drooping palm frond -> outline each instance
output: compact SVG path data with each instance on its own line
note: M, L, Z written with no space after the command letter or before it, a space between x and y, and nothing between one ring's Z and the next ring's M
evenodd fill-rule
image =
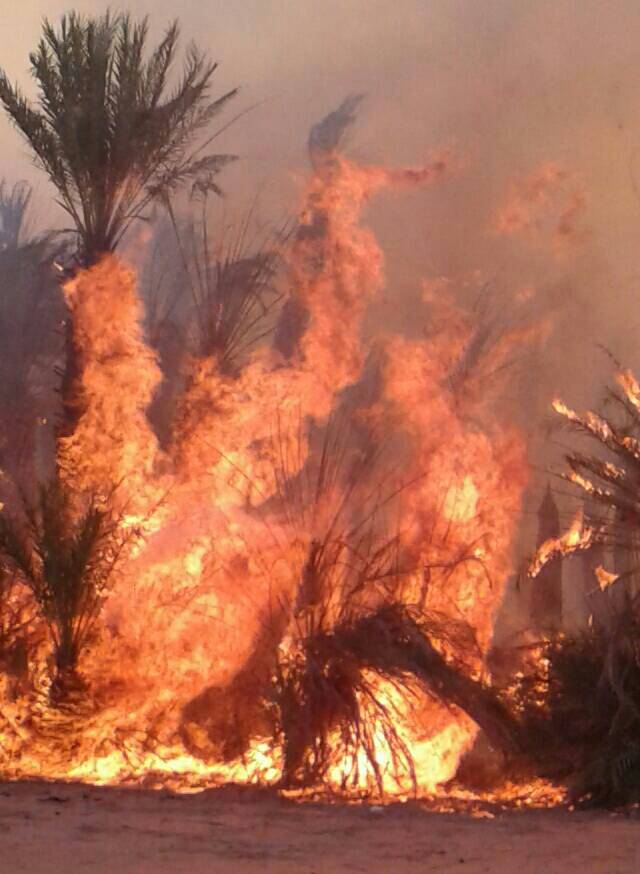
M32 505L25 501L24 518L0 512L0 560L7 570L13 572L31 590L49 630L55 655L56 671L52 692L63 692L70 682L76 683L79 657L94 635L105 596L128 547L138 535L137 530L123 526L121 517L113 512L108 506L89 497L80 501L66 485L55 479L40 489L37 502Z
M279 428L269 455L273 458L276 495L262 508L279 546L278 564L289 568L289 584L269 601L248 659L227 687L210 687L184 708L185 738L195 752L204 734L222 755L237 756L248 749L251 738L271 736L283 755L282 786L336 786L336 772L343 788L383 793L392 783L409 788L416 778L407 726L407 711L435 700L440 708L459 708L484 728L492 744L509 753L518 749L518 725L491 690L468 666L482 659L475 636L468 623L407 600L406 581L416 570L410 557L404 555L401 533L392 529L394 501L404 489L384 473L383 452L369 426L356 427L347 413L323 426L297 433Z
M151 201L186 183L214 187L217 174L233 157L205 152L212 138L197 146L198 137L237 91L233 90L212 101L209 90L216 65L194 47L189 49L179 82L172 89L169 80L180 34L175 21L147 59L148 19L134 23L128 15L106 13L102 16L86 18L76 13L63 16L57 29L46 19L38 49L30 55L31 70L40 90L35 107L9 80L5 72L0 72L0 99L19 131L24 135L58 192L60 204L71 217L80 239L79 259L86 264L115 249L131 222L141 217Z
M341 762L343 787L366 787L370 776L378 793L384 794L385 777L399 784L408 778L416 789L415 764L407 737L403 732L403 717L389 692L390 688L413 707L425 696L448 708L459 708L481 727L494 747L510 755L519 752L520 726L490 687L468 675L463 659L458 662L445 658L439 648L445 640L463 655L473 637L470 627L434 613L423 614L398 602L384 604L372 612L340 620L330 631L303 636L286 648L286 655L280 659L276 687L280 730L283 742L283 785L315 785L327 779L329 769Z

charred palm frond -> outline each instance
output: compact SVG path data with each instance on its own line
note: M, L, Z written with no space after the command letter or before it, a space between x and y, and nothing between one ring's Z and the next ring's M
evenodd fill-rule
M197 358L214 357L223 373L232 375L238 372L246 355L274 329L274 316L282 297L276 286L276 278L288 232L286 228L269 234L254 246L251 237L253 211L249 210L236 228L227 229L217 237L211 230L207 199L204 195L200 216L184 228L180 227L169 201L169 210L186 283L191 295L191 304L187 327L193 351Z
M0 99L11 119L29 143L37 159L58 191L61 206L71 216L80 240L79 257L84 265L92 264L100 255L114 250L132 221L142 217L151 201L185 183L211 184L230 156L205 153L208 142L197 147L196 139L236 92L231 91L212 101L209 92L216 66L195 48L190 48L178 85L170 91L168 77L176 52L179 30L174 21L147 60L145 56L148 38L148 19L134 23L128 15L106 13L100 17L86 17L73 13L63 16L57 29L46 20L37 50L30 55L31 68L40 90L37 106L33 106L2 72L0 76Z
M386 676L378 664L375 670L368 672L360 654L352 652L339 630L330 635L314 635L301 639L279 662L275 685L278 718L277 729L282 738L283 752L282 784L287 787L319 785L326 780L331 766L342 764L342 788L365 786L371 773L379 794L383 794L385 774L380 764L381 755L388 759L392 777L408 776L416 788L415 769L409 746L398 729L399 713L378 686L380 679L391 681L404 696L417 694L411 686L411 678L391 669Z
M115 573L129 546L139 533L135 529L124 529L122 520L105 505L89 497L78 506L78 499L57 479L40 489L39 499L34 506L26 504L23 520L0 513L0 560L7 570L15 574L31 591L49 631L54 651L56 671L51 695L62 693L78 680L77 668L80 657L94 635L101 610Z

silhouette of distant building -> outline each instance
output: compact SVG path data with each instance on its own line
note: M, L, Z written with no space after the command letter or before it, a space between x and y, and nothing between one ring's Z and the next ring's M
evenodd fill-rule
M544 566L536 578L532 581L530 609L532 627L539 631L551 631L558 630L562 623L562 561L554 560ZM561 534L559 511L550 487L548 485L538 512L538 531L537 546L552 538L556 538Z

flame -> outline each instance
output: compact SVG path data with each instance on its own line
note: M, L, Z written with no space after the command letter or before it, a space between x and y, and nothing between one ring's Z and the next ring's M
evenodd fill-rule
M578 551L589 549L595 541L596 530L592 527L584 524L584 512L580 508L576 513L568 530L557 538L550 538L542 543L529 565L528 574L534 579L548 562L561 556L568 556Z
M494 220L495 232L507 236L519 235L537 245L547 243L558 257L580 245L585 241L587 234L581 223L587 203L585 192L566 170L554 163L544 163L527 177L510 185L507 197Z
M338 156L328 172L315 173L304 192L300 231L289 255L289 280L308 316L306 329L289 357L266 345L255 350L239 374L228 375L215 357L195 357L187 363L184 389L167 448L161 448L145 413L162 379L159 366L144 337L134 272L112 255L64 285L82 359L82 414L74 433L60 442L61 468L72 487L106 495L114 491L125 513L124 525L141 528L142 536L103 607L101 631L81 663L93 695L81 715L55 714L44 703L48 679L46 657L35 668L36 691L27 699L3 705L0 723L2 769L12 777L34 775L102 783L145 782L187 791L228 780L277 782L282 754L266 730L252 738L243 755L223 760L210 735L197 721L184 721L184 708L208 690L227 687L251 656L273 604L286 603L303 573L305 549L295 524L269 510L282 485L274 471L285 455L290 482L309 462L310 445L303 434L295 445L285 426L275 442L278 425L311 418L319 426L327 422L343 391L361 378L369 349L362 336L362 316L383 285L383 255L372 232L360 224L361 209L377 191L428 184L445 172L447 161L440 158L418 169L398 170L359 166ZM381 355L379 396L359 411L360 420L398 443L410 486L394 504L402 547L418 569L406 576L404 602L458 621L464 618L476 632L479 648L466 667L479 677L491 639L494 618L510 568L514 525L526 479L525 446L520 432L501 422L482 392L451 388L450 377L473 333L472 317L453 303L446 289L434 286L425 295L424 324L440 326L425 341L385 335L376 338ZM460 758L478 731L465 714L431 703L419 712L389 682L377 679L377 693L396 713L403 737L413 752L421 792L433 791L453 776ZM376 746L386 790L407 793L408 785L395 785L382 735ZM518 333L496 347L488 369L494 369L523 337ZM546 550L567 549L591 536L576 523L566 538ZM348 763L336 761L330 777L338 787ZM314 523L321 527L322 507Z
M601 591L605 591L619 578L619 574L607 571L605 568L600 565L595 570L595 574Z
M446 494L444 504L443 511L446 518L452 521L463 522L467 522L473 518L476 513L479 494L474 484L472 477L468 475L463 479L461 484L450 488Z

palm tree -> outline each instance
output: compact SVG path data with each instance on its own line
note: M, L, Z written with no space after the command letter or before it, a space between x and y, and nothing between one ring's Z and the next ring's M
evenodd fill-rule
M32 504L25 504L23 515L0 514L0 579L14 577L28 588L49 631L55 658L55 670L51 692L53 697L59 695L64 698L66 693L78 685L77 667L81 656L95 635L104 600L122 561L139 535L138 529L123 526L123 516L110 509L110 500L98 502L92 495L82 495L81 500L55 477L47 485L40 488L38 499Z
M79 262L88 266L105 253L114 250L133 220L140 218L152 200L189 181L213 185L213 178L233 156L204 153L213 137L196 147L196 138L237 91L233 90L212 101L210 97L211 81L217 65L192 46L188 52L179 83L169 91L168 77L176 52L179 30L177 22L172 23L149 59L145 59L149 20L133 23L128 15L107 14L92 19L73 13L63 16L58 31L46 19L38 49L30 55L31 69L40 91L35 108L0 70L0 99L12 120L28 142L58 192L60 205L71 217L79 237Z
M0 467L8 478L0 483L1 499L6 496L5 489L28 479L34 459L34 443L38 419L48 419L55 405L52 381L44 376L53 366L61 350L56 328L64 316L63 306L50 269L51 260L64 249L52 233L34 233L29 224L32 189L23 181L11 186L0 179Z
M147 59L148 19L133 23L129 15L106 13L99 17L84 17L76 13L63 16L57 30L46 19L38 49L30 55L31 70L40 91L35 105L0 70L0 100L19 131L23 134L57 191L59 204L71 216L78 238L77 261L80 266L92 266L103 254L114 251L133 221L144 218L146 209L154 199L165 197L181 185L192 183L201 189L218 190L214 178L234 156L211 154L207 150L216 134L198 142L209 123L236 93L234 89L213 100L210 95L211 81L217 66L195 47L189 48L179 82L171 89L168 80L180 33L175 21ZM66 363L62 381L63 417L60 434L72 433L81 412L79 387L82 368L71 315L66 326Z

